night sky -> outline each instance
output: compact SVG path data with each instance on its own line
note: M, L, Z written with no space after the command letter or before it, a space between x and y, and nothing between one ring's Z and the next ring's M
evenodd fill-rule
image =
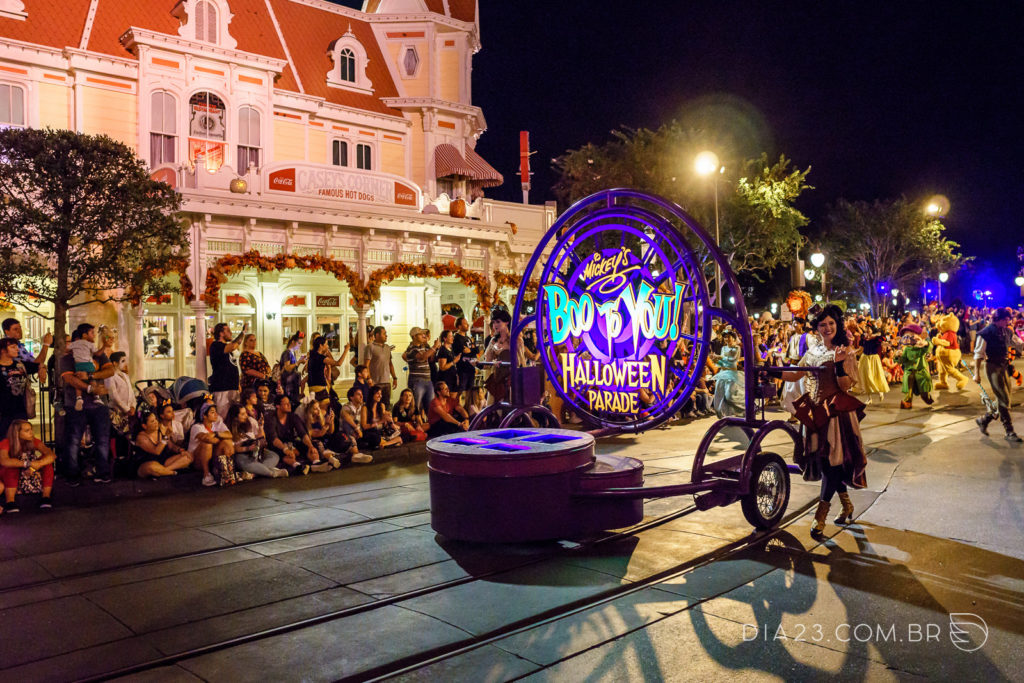
M915 201L940 192L950 197L949 234L968 254L997 262L1011 280L1015 248L1024 243L1022 130L1024 90L1023 3L926 2L505 2L480 0L482 50L474 58L473 101L482 108L489 127L476 149L506 177L504 186L488 190L488 196L520 202L518 174L518 130L530 130L535 174L530 202L553 199L551 159L568 149L608 140L610 129L622 126L650 128L712 104L725 124L740 127L751 143L774 155L783 153L801 167L812 166L808 182L815 187L797 204L812 220L811 233L835 198L872 199L904 195ZM681 160L681 171L692 168L692 160Z

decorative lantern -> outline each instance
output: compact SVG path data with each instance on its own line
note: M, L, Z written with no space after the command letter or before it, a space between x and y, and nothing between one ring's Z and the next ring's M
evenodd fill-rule
M230 181L229 188L232 193L237 193L241 194L247 192L247 183L245 179L240 177L236 177Z
M464 218L466 215L466 204L464 199L459 198L451 201L449 211L450 216L456 218Z

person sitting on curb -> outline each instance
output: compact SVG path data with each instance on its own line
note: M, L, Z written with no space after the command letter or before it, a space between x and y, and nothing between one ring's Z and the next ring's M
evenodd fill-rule
M138 478L170 476L176 475L178 471L189 466L193 460L191 455L165 434L155 413L145 410L140 418L141 428L135 439L135 452L138 463L137 474ZM168 404L162 408L173 411L173 407Z
M420 412L416 408L413 393L410 389L404 389L399 396L393 411L393 418L399 426L403 441L408 442L425 441L427 436L424 430Z
M332 464L325 460L321 460L320 454L314 446L301 418L293 413L290 398L283 393L275 397L275 411L266 420L264 426L269 449L271 449L280 457L280 461L289 466L292 474L307 474L310 470L317 473L329 472L333 469Z
M3 485L0 489L4 492L6 500L3 506L4 513L14 513L20 510L16 500L16 493L38 493L42 495L40 509L52 509L52 500L51 496L54 478L54 463L57 456L42 441L35 437L32 425L26 420L19 419L14 421L7 431L6 438L0 441L0 469Z
M200 407L198 419L191 429L189 440L189 451L193 459L193 464L203 472L202 486L214 486L219 482L221 486L233 485L236 481L233 461L234 445L231 433L219 415L216 406L211 402ZM213 473L214 469L217 473L217 478Z
M373 431L365 435L361 426L363 402L363 393L358 387L352 386L347 393L348 402L341 410L342 429L345 433L356 445L359 450L374 450L380 446L380 437L379 432ZM373 457L367 453L361 452L355 452L352 456L352 462L359 464L369 463L373 461Z
M428 435L431 438L464 431L469 428L469 417L465 410L451 394L446 382L440 380L435 387L436 395L430 404L428 415L429 426Z
M243 404L234 404L229 411L227 423L233 435L235 446L235 466L251 476L262 476L274 478L289 476L288 469L278 468L279 456L275 453L266 449L266 441L263 429L255 418L249 414L249 407Z

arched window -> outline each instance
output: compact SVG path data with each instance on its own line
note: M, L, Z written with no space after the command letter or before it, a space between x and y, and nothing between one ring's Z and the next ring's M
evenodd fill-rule
M364 144L357 144L356 149L356 164L357 168L367 170L372 170L372 149L370 145Z
M356 79L355 69L356 63L354 53L349 48L345 48L340 51L338 60L341 80L354 83Z
M23 127L25 123L24 92L23 87L7 84L0 84L0 127L4 128L11 127Z
M212 2L202 0L196 3L196 39L207 42L213 43L217 43L217 11Z
M225 124L226 108L224 102L215 94L201 91L193 94L189 101L189 159L192 164L204 167L207 171L216 172L224 163L225 152L226 128Z
M249 168L250 164L254 165L258 168L260 164L261 133L260 128L260 114L255 108L244 106L239 109L238 146L238 172L243 173Z
M150 163L151 167L174 162L176 157L175 153L177 141L176 135L177 103L176 98L171 94L165 91L154 91L151 96L151 130Z
M340 166L348 166L348 144L346 141L336 139L332 141L332 159L333 165Z

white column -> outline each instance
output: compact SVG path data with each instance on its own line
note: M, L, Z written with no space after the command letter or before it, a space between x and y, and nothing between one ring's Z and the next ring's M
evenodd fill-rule
M209 374L207 367L206 341L208 334L206 327L206 322L207 304L199 299L189 303L195 315L196 335L196 352L195 377L206 381Z
M359 353L358 363L364 363L368 341L366 333L366 328L367 318L370 307L357 305L354 309L357 315L357 341Z
M255 323L262 332L258 338L258 348L263 351L272 366L280 356L283 350L282 336L281 299L279 283L276 279L271 282L260 281L261 295L261 301L256 302L257 319Z

